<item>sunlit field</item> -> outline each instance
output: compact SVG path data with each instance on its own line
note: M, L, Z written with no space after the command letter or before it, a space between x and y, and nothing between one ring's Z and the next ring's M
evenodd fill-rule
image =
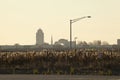
M53 50L48 50L44 49L40 51L21 51L7 52L9 51L0 52L0 73L3 74L45 74L43 75L49 74L53 75L55 74L66 75L70 74L75 75L120 75L120 50L114 49L100 49L102 50L94 49L86 49L68 50L61 51Z

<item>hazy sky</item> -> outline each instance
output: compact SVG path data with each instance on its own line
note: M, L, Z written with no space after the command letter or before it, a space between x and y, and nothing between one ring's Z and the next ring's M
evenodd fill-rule
M107 41L112 44L116 44L116 40L120 37L120 0L0 0L0 45L4 45L8 44L12 45L16 43L27 45L28 44L35 44L36 38L36 32L40 27L43 31L45 36L45 42L46 42L50 43L51 35L53 36L53 40L56 41L61 38L64 38L69 40L69 20L89 15L93 17L89 19L83 19L73 24L73 39L74 41L74 37L78 37L77 41L84 41L91 42L94 40L98 40Z

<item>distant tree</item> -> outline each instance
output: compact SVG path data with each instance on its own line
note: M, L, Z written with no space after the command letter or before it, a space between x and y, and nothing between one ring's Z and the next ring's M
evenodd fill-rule
M94 44L91 42L89 42L88 45L90 45L90 46Z
M95 40L94 42L93 40L93 45L99 46L100 44L101 46L101 40Z
M55 45L54 43L53 48L58 49L60 49L64 47L61 43L57 42L55 42Z
M86 41L80 41L78 44L78 46L84 46L88 45Z
M100 44L103 45L108 45L110 44L106 41L104 41Z
M19 43L15 43L14 46L20 46L20 44Z
M62 39L58 40L56 43L55 41L55 45L60 45L64 47L69 47L69 43L68 40L64 39Z
M64 45L64 47L69 47L69 43L67 39L61 39L60 38L59 43Z

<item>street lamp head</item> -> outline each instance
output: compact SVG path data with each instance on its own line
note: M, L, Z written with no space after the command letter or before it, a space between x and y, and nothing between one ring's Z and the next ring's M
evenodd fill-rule
M91 18L91 16L87 16L87 18Z

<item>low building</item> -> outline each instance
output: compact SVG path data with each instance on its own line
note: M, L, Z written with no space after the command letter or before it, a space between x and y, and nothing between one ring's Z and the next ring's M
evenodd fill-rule
M120 45L120 39L117 39L117 45Z

